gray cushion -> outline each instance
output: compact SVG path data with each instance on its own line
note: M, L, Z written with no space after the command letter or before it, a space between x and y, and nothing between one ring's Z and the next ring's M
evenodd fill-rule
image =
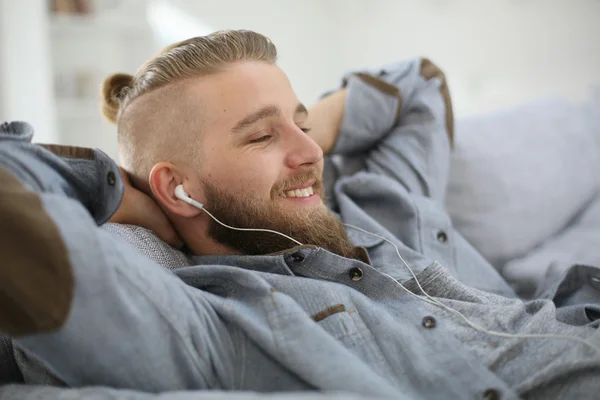
M501 273L506 279L514 287L518 294L524 297L532 297L535 293L550 276L557 277L562 276L571 266L577 264L595 266L600 266L600 253L597 248L600 241L600 192L591 203L562 231L522 257L511 260L501 269Z
M113 235L126 241L135 247L142 253L166 268L171 269L193 265L191 258L183 252L169 245L157 237L151 230L141 227L133 225L110 223L106 223L101 227Z
M600 109L598 101L571 102L561 98L549 98L457 121L456 147L452 159L446 202L448 211L457 230L493 264L499 268L510 260L524 255L562 230L600 189L600 180L596 171L600 171Z

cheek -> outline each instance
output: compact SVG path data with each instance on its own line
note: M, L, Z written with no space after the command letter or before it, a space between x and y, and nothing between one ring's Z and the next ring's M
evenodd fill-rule
M244 168L239 175L239 185L243 187L245 193L250 194L255 198L270 198L272 188L277 181L277 170L273 168L267 168L258 164L251 167Z
M274 184L277 182L280 169L273 163L268 163L269 159L249 159L241 159L226 160L224 159L212 168L211 176L213 180L212 183L222 189L230 193L241 194L257 199L265 199L270 198L270 194Z

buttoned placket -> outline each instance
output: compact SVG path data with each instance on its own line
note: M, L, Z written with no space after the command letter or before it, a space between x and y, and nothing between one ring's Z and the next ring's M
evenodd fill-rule
M379 273L374 268L367 264L358 260L343 258L316 248L302 248L295 249L285 254L284 258L291 271L296 275L312 278L336 281L344 284L355 289L368 296L369 294L367 288L371 285L380 288L387 288L399 296L403 296L406 293L393 278ZM435 317L428 314L422 316L420 324L421 329L431 330L437 326L437 321ZM343 261L344 265L331 269L334 264L339 261ZM321 264L321 268L313 266ZM325 261L331 257L330 262ZM330 266L329 269L322 266Z
M284 256L287 264L292 272L297 275L311 278L333 280L351 287L368 296L366 289L370 284L384 290L388 288L397 292L399 296L407 293L392 278L379 273L371 266L361 261L341 258L335 261L343 260L345 265L333 269L319 268L318 265L324 266L333 264L326 261L330 258L340 257L317 248L304 248L291 251ZM435 332L439 326L439 318L427 313L423 315L420 321L420 330ZM501 398L501 392L494 388L489 388L480 393L482 399L496 400ZM383 280L383 285L375 280Z

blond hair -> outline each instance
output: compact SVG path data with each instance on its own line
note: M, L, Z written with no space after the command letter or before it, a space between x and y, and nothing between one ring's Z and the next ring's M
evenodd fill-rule
M114 74L106 78L102 86L102 111L107 120L118 125L119 149L123 166L138 180L146 180L150 170L157 161L171 161L173 154L181 154L184 149L180 147L175 150L173 143L181 145L181 141L166 136L176 132L193 133L189 131L199 129L198 112L186 107L170 107L168 102L178 98L186 84L180 84L191 78L203 76L220 71L228 64L240 61L259 61L275 63L277 58L277 52L273 43L266 37L256 32L245 30L228 30L215 32L206 36L196 37L170 45L140 67L134 76L121 73ZM136 99L140 99L140 105L131 106Z

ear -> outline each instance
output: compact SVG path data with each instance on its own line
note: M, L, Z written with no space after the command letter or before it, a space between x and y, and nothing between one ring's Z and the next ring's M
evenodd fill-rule
M191 218L199 215L202 211L195 207L181 200L175 196L175 189L178 185L188 181L187 177L180 168L169 162L160 162L153 167L150 173L149 180L150 189L157 203L165 210L173 214L186 218ZM189 193L187 188L185 188L187 193ZM188 182L190 186L192 182Z

